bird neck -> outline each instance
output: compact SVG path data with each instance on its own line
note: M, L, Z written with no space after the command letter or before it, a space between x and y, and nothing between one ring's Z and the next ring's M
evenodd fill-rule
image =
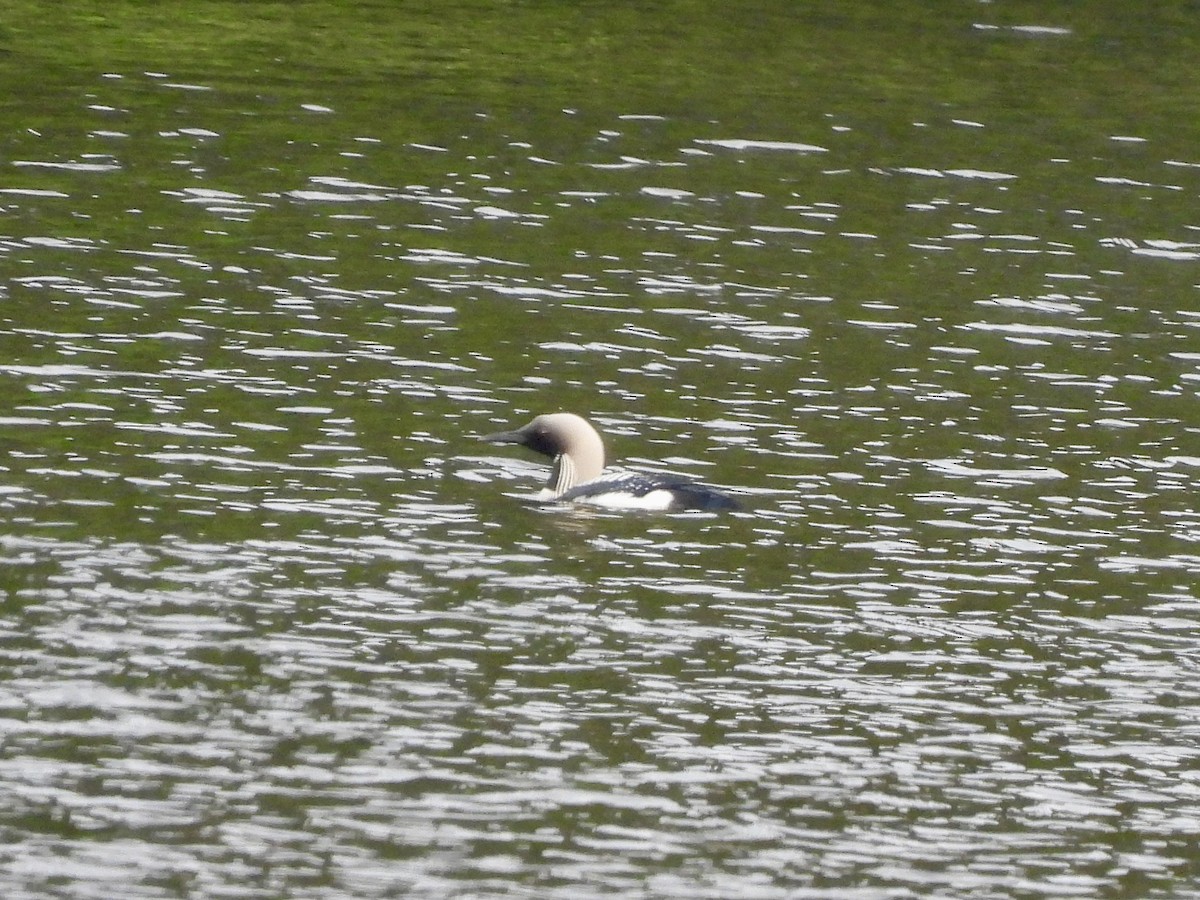
M570 455L565 452L555 457L549 478L546 484L546 489L553 492L555 496L560 495L575 486L579 482L574 461Z
M600 476L603 470L603 462L602 455L583 453L579 459L567 452L563 452L554 458L549 478L544 487L556 497L575 487Z

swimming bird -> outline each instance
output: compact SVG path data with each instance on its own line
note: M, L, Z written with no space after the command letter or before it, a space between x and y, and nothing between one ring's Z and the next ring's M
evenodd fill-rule
M518 444L553 459L549 480L538 496L538 500L577 501L615 508L663 510L694 509L736 509L741 507L736 500L708 486L677 476L627 471L604 471L605 455L603 440L594 427L583 417L570 413L542 414L518 429L481 436L482 441L499 444Z

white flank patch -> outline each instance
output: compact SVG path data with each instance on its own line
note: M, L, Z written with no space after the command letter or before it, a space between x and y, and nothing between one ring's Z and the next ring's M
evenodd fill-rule
M579 498L579 502L616 509L665 510L671 506L675 499L673 492L666 489L657 489L641 495L637 495L629 492L616 490L585 497Z

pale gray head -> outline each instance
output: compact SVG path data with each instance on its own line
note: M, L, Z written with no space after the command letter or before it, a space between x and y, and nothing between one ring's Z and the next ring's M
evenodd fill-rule
M510 443L524 446L553 459L553 467L545 489L555 497L570 489L600 476L604 466L604 449L601 437L586 419L571 413L540 414L529 423L515 430L481 436L481 440L493 443Z

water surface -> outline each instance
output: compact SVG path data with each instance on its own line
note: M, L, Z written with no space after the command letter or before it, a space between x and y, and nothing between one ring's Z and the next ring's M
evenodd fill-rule
M0 657L0 883L5 897L1128 897L1184 896L1198 875L1196 552L1197 277L1195 24L1168 11L1130 15L1118 4L1050 14L1037 5L857 4L852 11L757 3L732 15L708 4L513 7L203 4L167 20L120 2L91 18L70 10L54 32L19 3L3 33L6 137L0 174ZM688 474L739 492L744 513L633 516L528 503L547 471L541 461L472 438L555 408L591 415L620 463Z

